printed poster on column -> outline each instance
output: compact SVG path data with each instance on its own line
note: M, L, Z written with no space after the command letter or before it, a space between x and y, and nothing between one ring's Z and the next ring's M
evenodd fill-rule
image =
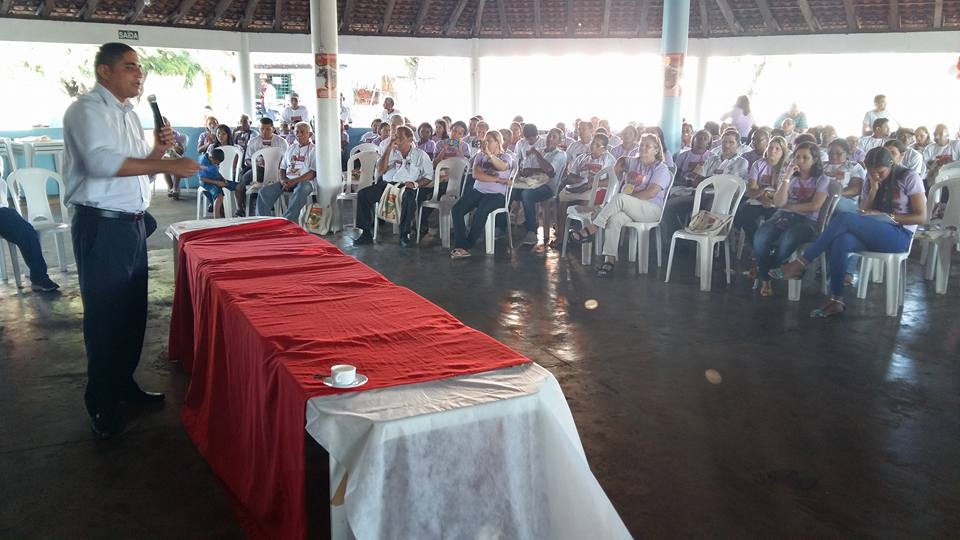
M664 55L664 96L673 97L680 96L682 91L681 83L684 59L685 55L682 53L669 53Z
M337 98L337 84L336 80L337 74L337 55L334 53L317 53L315 56L315 71L317 94L317 98Z

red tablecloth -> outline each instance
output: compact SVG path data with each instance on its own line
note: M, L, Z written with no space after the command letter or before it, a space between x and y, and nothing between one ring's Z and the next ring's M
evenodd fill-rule
M186 429L201 453L255 522L247 531L252 536L289 539L305 537L304 429L306 400L315 396L421 382L504 368L530 361L489 337L466 326L445 311L407 289L398 286L329 243L288 222L266 221L231 227L187 232L180 237L177 279L169 341L170 356L192 374L182 413ZM343 390L327 387L314 375L329 375L329 366L340 363L353 364L371 380L358 390Z

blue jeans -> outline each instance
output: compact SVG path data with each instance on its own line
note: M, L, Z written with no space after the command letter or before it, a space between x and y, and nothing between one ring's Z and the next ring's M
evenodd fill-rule
M526 230L530 232L536 232L539 227L537 216L537 203L551 199L554 194L552 188L548 185L544 185L534 189L514 189L512 199L521 201L524 212Z
M463 196L455 203L451 211L454 231L454 247L469 250L471 249L484 232L487 218L489 214L498 208L504 208L505 198L504 194L496 194L482 193L474 189L465 192ZM464 218L473 209L470 227L467 229Z
M800 245L812 239L815 235L815 228L816 222L806 216L793 212L779 211L761 225L757 230L754 237L754 251L757 262L759 280L769 282L768 271L782 265Z
M0 239L5 240L17 245L30 271L30 282L39 282L48 278L47 266L43 257L38 235L34 228L12 208L2 207L0 211ZM16 257L15 252L10 255ZM6 193L1 195L5 197Z
M283 217L295 223L298 222L301 210L306 205L313 190L313 181L306 181L300 183L295 186L288 201L287 209ZM260 190L257 203L257 215L262 216L272 215L274 206L278 199L282 196L283 188L281 182L277 182L266 186Z
M826 229L803 254L804 260L811 261L829 249L829 265L831 293L836 297L842 296L848 257L850 253L865 250L886 253L897 253L905 251L909 248L912 235L910 231L899 225L880 219L852 213L835 214Z

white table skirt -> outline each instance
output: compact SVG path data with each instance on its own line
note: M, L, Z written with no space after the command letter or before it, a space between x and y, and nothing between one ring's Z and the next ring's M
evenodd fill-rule
M590 470L569 409L555 377L536 363L522 366L439 381L309 399L306 412L307 432L327 450L337 465L331 472L331 487L338 486L347 470L344 511L349 531L339 530L339 537L367 539L392 538L400 539L467 538L541 539L630 538L629 533Z

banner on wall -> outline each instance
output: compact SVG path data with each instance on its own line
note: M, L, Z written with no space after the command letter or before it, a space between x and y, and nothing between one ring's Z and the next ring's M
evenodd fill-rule
M334 53L317 53L315 56L315 71L317 94L317 98L337 98L337 55Z
M671 97L677 97L681 95L682 91L682 86L681 84L684 59L685 55L682 53L669 53L664 55L664 96Z

